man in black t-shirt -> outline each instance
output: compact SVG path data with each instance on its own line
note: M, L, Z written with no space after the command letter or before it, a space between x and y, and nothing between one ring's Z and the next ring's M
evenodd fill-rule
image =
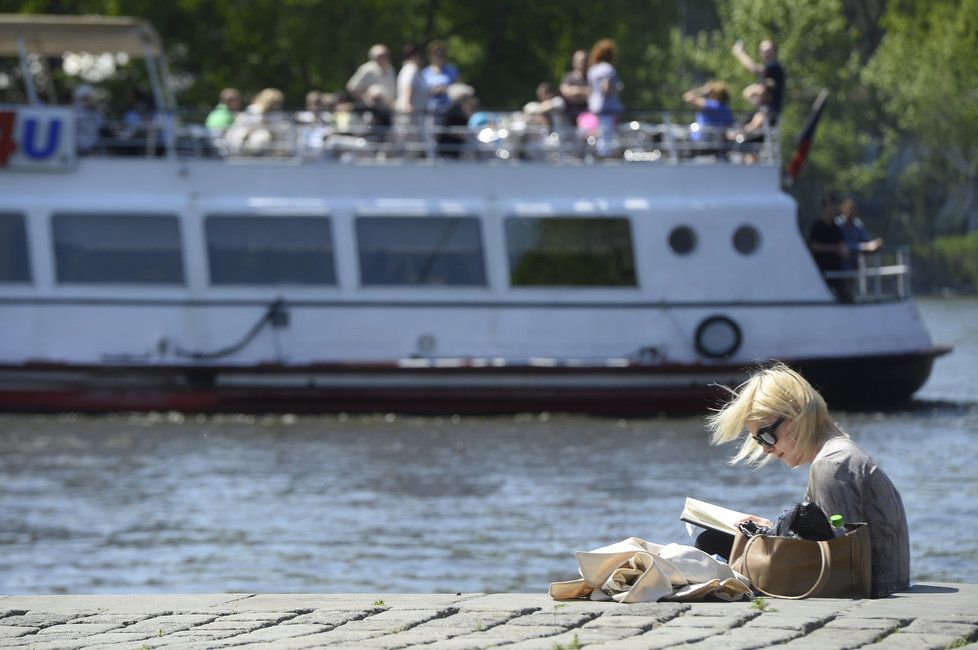
M838 210L838 201L834 195L829 194L823 197L821 218L811 225L808 241L815 261L821 271L838 271L842 269L844 258L848 256L848 247L841 229L835 222L835 215ZM851 302L852 298L847 285L843 279L834 278L825 280L840 302Z
M774 117L780 114L786 79L785 69L777 59L777 45L771 40L765 40L760 43L758 50L761 62L755 62L744 50L742 41L738 40L733 47L732 53L747 70L755 74L760 82L770 89L772 95L770 109Z

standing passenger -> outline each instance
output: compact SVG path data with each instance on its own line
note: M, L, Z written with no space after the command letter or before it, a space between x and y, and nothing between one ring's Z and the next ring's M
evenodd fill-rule
M809 234L809 245L816 263L822 272L834 272L842 269L844 260L848 257L848 249L841 230L835 221L838 203L835 195L829 194L823 196L821 218L812 224ZM852 298L846 282L838 278L830 278L825 281L841 302L851 302Z
M882 247L884 241L880 238L872 239L867 234L862 222L856 215L856 205L853 197L847 197L842 201L840 215L836 217L835 222L841 231L845 242L849 250L849 254L843 262L843 267L847 269L856 269L858 256L861 252L876 252Z
M565 102L567 118L572 125L576 125L578 116L588 110L588 102L590 91L587 78L588 54L584 49L575 51L572 57L572 69L564 75L561 81L559 91Z
M596 149L598 156L605 157L612 154L616 139L616 133L619 116L623 111L623 105L619 96L623 86L614 67L616 56L616 45L612 39L601 39L595 43L591 51L587 75L590 91L588 106L590 112L597 116L598 126Z
M781 112L782 102L786 80L786 74L782 65L777 59L777 45L771 40L764 40L759 44L758 52L762 63L755 62L744 50L742 41L738 40L733 47L732 53L746 69L757 76L758 81L771 89L772 94L771 107L772 117L776 118Z
M415 43L405 44L403 51L404 61L397 78L397 91L395 107L396 113L396 129L399 143L407 155L412 156L421 153L431 156L427 141L426 116L429 99L429 89L421 73L422 56L420 48Z
M453 65L447 62L445 44L439 40L434 40L428 46L429 65L423 69L422 75L428 87L430 95L429 104L429 109L436 118L442 116L447 110L451 103L448 93L448 89L452 84L460 82L460 75L458 69Z
M396 75L391 60L390 51L385 45L377 44L371 47L368 53L368 61L361 65L347 83L346 89L357 103L365 103L365 94L371 86L378 85L382 86L387 97L394 98L396 89Z

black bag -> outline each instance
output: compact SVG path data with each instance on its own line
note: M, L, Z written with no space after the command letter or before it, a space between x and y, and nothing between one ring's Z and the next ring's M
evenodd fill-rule
M797 504L790 510L784 512L779 519L775 528L775 535L785 537L792 537L814 541L826 541L834 538L835 534L824 511L816 504L808 501L804 501Z

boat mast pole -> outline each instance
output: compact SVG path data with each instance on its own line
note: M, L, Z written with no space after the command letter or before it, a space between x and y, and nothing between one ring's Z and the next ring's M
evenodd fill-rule
M33 76L30 71L27 48L23 35L17 36L18 53L26 91L29 104L36 105L40 103L35 89Z
M157 69L156 58L149 43L144 41L144 49L147 69L150 79L156 106L160 108L159 114L161 117L164 140L167 154L167 158L174 159L176 155L174 143L172 112L160 81L160 76Z

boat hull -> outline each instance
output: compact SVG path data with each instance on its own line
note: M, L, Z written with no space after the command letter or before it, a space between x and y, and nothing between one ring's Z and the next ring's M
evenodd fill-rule
M0 410L8 412L67 412L90 413L175 411L190 413L378 413L425 414L501 414L527 412L562 412L614 416L676 415L701 413L723 401L726 386L733 387L743 380L752 368L739 365L666 365L638 364L619 367L518 366L497 366L465 360L406 360L400 363L328 364L309 366L264 365L251 367L188 366L77 366L58 364L34 364L0 367ZM903 405L929 376L934 359L949 349L935 347L911 353L855 357L787 360L821 389L831 407L882 408Z

